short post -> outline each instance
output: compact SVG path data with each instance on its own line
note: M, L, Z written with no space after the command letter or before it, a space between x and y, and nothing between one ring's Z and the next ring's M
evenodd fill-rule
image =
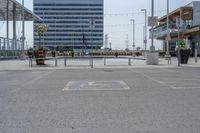
M56 57L55 58L55 67L59 66L58 65L58 61Z
M104 58L104 66L106 66L106 58Z
M91 56L90 61L90 65L92 69L93 67L93 58Z
M180 56L180 49L178 49L178 67L180 67L180 59L181 61Z
M67 64L67 59L68 58L64 57L64 65L66 68Z
M131 66L131 58L128 58L128 65Z
M32 57L30 60L31 65L30 63L31 68L32 66Z
M198 41L195 45L195 63L198 63Z
M31 59L29 57L29 67L31 67Z

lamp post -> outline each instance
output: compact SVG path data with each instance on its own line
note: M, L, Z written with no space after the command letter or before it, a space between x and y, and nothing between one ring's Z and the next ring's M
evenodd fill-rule
M133 22L133 55L134 57L135 44L135 20L133 19L129 20Z
M170 37L169 24L169 0L167 0L167 44L166 48L167 46L166 52L166 56L170 56L169 53L169 41Z
M25 20L24 7L24 0L22 0L22 50L24 50L25 44Z
M146 55L147 41L147 9L141 9L141 12L142 10L145 14L145 21L144 34L144 43L145 47L144 45L145 55Z
M152 5L151 6L152 10L151 8L151 15L153 16L149 17L149 24L148 24L151 28L151 42L150 51L146 57L147 59L146 61L147 65L158 65L159 63L158 54L155 50L154 41L154 26L158 25L157 24L157 17L154 17L154 0L152 0L151 3Z
M151 45L150 50L151 52L155 51L154 40L154 26L152 26L152 29L151 34L152 34L151 41ZM151 7L152 5L151 10L152 10L151 13L152 17L154 17L154 0L152 0L152 4Z

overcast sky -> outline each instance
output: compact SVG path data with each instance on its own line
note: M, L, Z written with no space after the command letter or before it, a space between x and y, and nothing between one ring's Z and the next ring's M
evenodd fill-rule
M114 49L124 49L127 47L125 42L128 35L129 44L129 48L131 48L133 40L132 33L133 35L132 28L132 23L129 19L135 19L136 23L136 46L143 46L143 33L144 19L144 15L140 10L143 8L147 9L150 14L151 6L151 0L104 0L104 34L108 34L109 42L111 42ZM166 13L166 6L167 0L155 0L155 15L160 16L158 17L165 15ZM32 46L33 42L33 27L31 22L27 22L29 23L26 23L26 34L27 42L29 47ZM181 6L183 6L193 1L191 0L170 0L170 10L173 10ZM2 32L5 30L6 24L5 22L0 22L0 36L5 36L5 32ZM31 10L33 9L33 0L25 0L25 6ZM19 37L21 33L21 23L17 23L17 27L18 35ZM157 48L161 48L161 43L156 41L156 44L155 44ZM148 45L150 45L149 39L148 41ZM16 0L19 1L21 4L21 0ZM10 32L11 36L12 38L12 34Z

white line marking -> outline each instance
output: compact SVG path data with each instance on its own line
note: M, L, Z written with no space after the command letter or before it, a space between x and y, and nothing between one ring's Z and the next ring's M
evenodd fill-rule
M103 90L107 91L116 90L128 90L130 89L128 85L127 86L126 82L119 80L121 81L72 81L68 82L62 91L92 91L90 90L94 91L98 91ZM115 82L120 83L118 84L122 86L118 86L121 88L112 88L112 85L109 89L105 88L91 89L83 88L88 86L87 85L92 87L93 85L95 88L96 84L98 86L102 85L98 82L107 83L109 86L109 83L111 83ZM77 89L73 89L73 87L71 90L72 85L77 84L75 83L80 83L80 86L77 87ZM82 83L84 84L81 84ZM82 88L84 89L81 89Z
M200 87L174 87L174 89L200 89Z
M151 77L151 76L145 74L140 72L134 71L131 69L129 69L131 72L139 74L153 81L163 85L171 88L172 89L176 88L175 87L171 85L167 84L166 83Z
M22 84L21 86L15 89L11 90L11 93L15 93L21 90L22 90L22 88L28 85L30 85L34 83L42 78L51 74L56 71L54 70L55 71L51 71L47 73L43 74L41 74L35 78L34 79Z

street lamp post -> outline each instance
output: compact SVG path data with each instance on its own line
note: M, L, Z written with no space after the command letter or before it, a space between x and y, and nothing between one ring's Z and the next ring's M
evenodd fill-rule
M157 17L154 17L154 0L151 0L151 5L152 3L151 8L152 8L151 11L151 15L153 16L149 17L149 24L147 25L151 26L151 42L150 51L146 57L147 58L146 61L147 65L157 65L159 64L159 60L158 56L159 57L157 52L155 51L154 40L154 26L158 25L157 24Z
M169 24L169 0L167 0L167 43L166 56L169 56L169 41L170 37Z
M24 50L25 46L25 20L24 7L24 0L22 0L22 50Z
M144 35L144 46L145 44L144 48L145 52L146 55L147 43L147 9L141 9L141 11L144 11L145 15L145 22Z
M134 57L135 44L135 20L133 19L129 20L133 22L133 55Z
M152 26L151 34L152 34L151 40L151 44L150 51L155 51L154 40L154 26ZM152 5L152 9L151 14L153 18L154 16L154 0L152 0L152 4L151 7Z

